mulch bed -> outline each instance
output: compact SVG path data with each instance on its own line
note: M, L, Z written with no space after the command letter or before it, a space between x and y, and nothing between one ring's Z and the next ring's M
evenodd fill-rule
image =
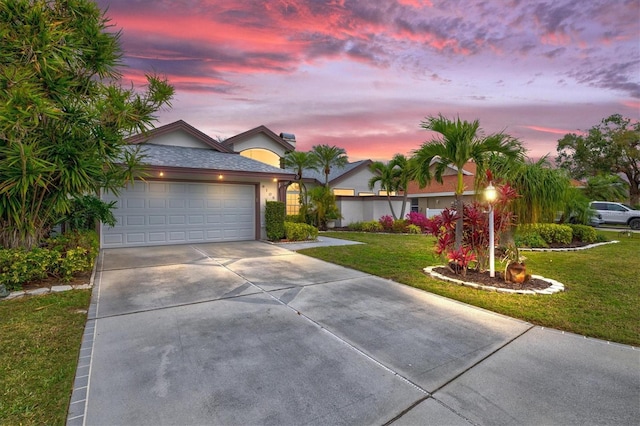
M496 271L493 278L489 276L489 271L481 272L473 270L468 270L465 276L456 274L446 267L433 268L433 271L445 276L463 281L499 288L505 288L515 290L540 290L545 289L551 286L551 283L538 279L532 278L522 284L506 282L503 277L502 272Z

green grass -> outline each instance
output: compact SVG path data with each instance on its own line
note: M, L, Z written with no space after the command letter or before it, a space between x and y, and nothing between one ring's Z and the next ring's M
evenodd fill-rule
M603 232L610 240L617 239L621 242L575 252L521 252L527 259L527 268L529 273L558 280L565 285L566 291L551 295L512 295L473 289L433 279L422 272L423 268L444 263L433 252L434 238L414 235L351 233L324 233L328 236L367 243L363 245L321 247L300 251L304 254L389 279L434 293L539 325L615 342L640 346L640 235L636 233L635 238L620 237L617 232Z
M4 301L0 303L0 425L65 425L83 331L87 316L86 311L89 305L90 291L75 290L62 293Z

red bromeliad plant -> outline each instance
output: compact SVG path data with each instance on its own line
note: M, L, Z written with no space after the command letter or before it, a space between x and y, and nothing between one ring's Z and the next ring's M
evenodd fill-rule
M468 247L463 246L457 250L453 250L448 252L447 258L449 262L448 267L451 270L455 273L465 276L470 263L476 261L477 261L476 254Z
M427 220L425 227L427 233L435 236L437 240L435 251L438 255L446 254L449 266L454 272L464 275L470 263L476 262L476 268L480 270L486 270L488 266L489 234L489 218L487 205L476 202L469 204L465 204L463 210L463 240L461 250L454 250L455 242L455 228L458 215L456 211L447 208L439 215ZM499 236L513 224L513 216L507 205L518 196L515 190L507 184L503 185L496 185L498 192L498 198L494 204L494 219L495 243L499 244Z

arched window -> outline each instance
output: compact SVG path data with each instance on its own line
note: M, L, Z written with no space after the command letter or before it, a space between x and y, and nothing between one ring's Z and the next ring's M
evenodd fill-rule
M275 167L280 167L280 157L273 152L266 149L260 148L252 148L240 152L240 155L250 158Z

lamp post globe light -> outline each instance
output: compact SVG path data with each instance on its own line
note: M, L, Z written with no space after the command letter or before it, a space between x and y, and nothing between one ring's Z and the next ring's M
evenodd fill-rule
M492 184L490 180L488 185L484 191L484 195L489 204L489 267L490 277L495 277L495 269L494 265L495 261L495 250L494 221L494 213L493 204L497 198L497 192L496 188Z

